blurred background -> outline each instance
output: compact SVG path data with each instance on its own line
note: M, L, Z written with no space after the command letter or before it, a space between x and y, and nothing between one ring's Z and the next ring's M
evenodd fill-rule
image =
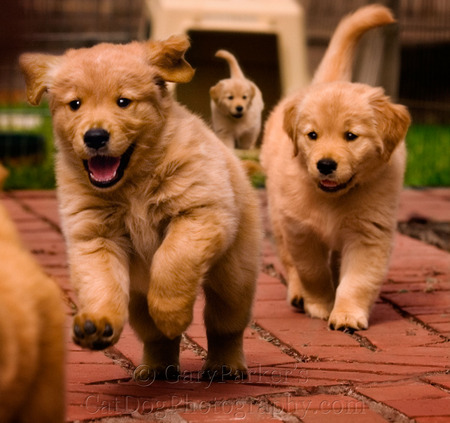
M319 62L338 22L344 15L371 1L361 0L3 0L0 6L0 160L11 170L6 189L54 188L51 117L45 103L38 107L28 106L25 99L23 78L18 69L17 58L22 51L36 51L61 55L66 49L91 46L100 42L125 43L136 39L141 40L177 32L185 32L191 37L192 45L186 57L197 71L191 83L178 86L175 91L178 100L210 122L209 88L219 80L230 76L225 62L213 56L222 47L235 54L246 76L260 86L265 102L264 117L283 95L305 84ZM408 107L413 117L413 123L407 138L409 157L405 185L410 186L450 186L450 0L382 0L377 2L389 6L397 17L398 25L370 32L362 41L355 66L354 80L384 87L392 98Z

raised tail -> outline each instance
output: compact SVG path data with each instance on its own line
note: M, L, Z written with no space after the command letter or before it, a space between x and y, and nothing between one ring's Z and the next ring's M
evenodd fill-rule
M361 8L341 20L332 37L324 56L313 77L313 83L323 83L341 80L350 81L351 79L353 62L357 44L364 33L373 28L395 22L395 21L389 9L383 6L373 4Z
M215 55L217 57L224 59L228 62L229 65L231 78L236 78L245 79L245 77L239 65L237 60L234 55L229 52L225 50L218 50Z

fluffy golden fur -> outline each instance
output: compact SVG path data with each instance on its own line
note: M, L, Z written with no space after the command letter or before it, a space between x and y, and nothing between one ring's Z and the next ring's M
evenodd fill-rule
M64 315L59 290L55 282L45 275L32 256L22 245L14 225L4 207L0 205L0 324L0 422L5 423L13 422L34 423L63 423L64 417Z
M216 56L224 59L228 62L230 69L230 78L221 80L217 84L210 88L212 125L215 132L228 148L249 149L255 147L261 130L261 115L264 105L261 92L256 84L246 78L241 69L236 58L232 54L225 50L220 50L216 52Z
M185 36L173 36L164 41L136 42L125 45L100 44L89 49L70 50L61 56L30 54L22 55L20 62L26 78L30 103L37 104L43 92L48 91L57 148L57 177L59 202L71 271L71 278L79 298L79 311L74 320L74 341L84 347L99 350L117 342L127 318L144 343L144 364L159 377L175 377L179 364L179 345L181 336L192 320L193 306L200 287L204 289L206 300L204 315L208 338L208 353L204 370L214 376L246 377L246 367L242 346L243 332L249 320L258 270L261 233L257 199L238 160L200 119L172 99L165 82L189 82L194 72L183 56L190 44Z
M405 138L411 117L404 106L393 104L380 88L349 82L352 61L357 41L363 33L373 27L394 22L389 10L379 5L372 5L360 9L342 20L333 36L328 49L309 87L283 100L275 109L268 120L263 141L262 162L267 174L267 187L271 221L280 256L286 271L288 283L288 301L295 306L302 306L313 317L328 319L329 327L336 328L367 329L370 310L377 296L387 269L396 222L396 209L402 185L405 163Z

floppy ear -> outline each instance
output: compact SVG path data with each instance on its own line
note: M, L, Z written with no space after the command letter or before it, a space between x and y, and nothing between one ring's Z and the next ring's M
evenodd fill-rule
M219 101L220 97L220 93L222 89L222 83L220 80L217 84L210 88L209 92L212 100L217 103Z
M150 41L146 43L147 55L148 61L153 65L159 68L162 78L168 82L183 83L190 82L195 72L184 57L186 50L190 47L190 43L188 37L184 35L174 35L163 41Z
M297 134L297 107L298 101L295 99L290 101L286 104L284 108L283 127L285 131L292 141L294 148L294 157L298 155Z
M253 99L256 93L257 88L255 84L252 82L250 82L250 96L251 96L250 100L254 100Z
M56 56L38 53L24 53L19 58L19 63L21 70L24 75L27 88L27 98L31 105L38 105L43 94L48 90L52 77L52 71L58 66L61 61L61 56Z
M370 102L375 113L375 117L379 132L384 144L384 150L382 155L384 160L388 161L396 147L406 136L411 120L410 114L405 106L392 103L389 97L385 95L383 89L376 89L372 95Z
M251 80L250 82L250 93L248 106L249 108L252 104L255 97L256 93L258 89L256 85Z

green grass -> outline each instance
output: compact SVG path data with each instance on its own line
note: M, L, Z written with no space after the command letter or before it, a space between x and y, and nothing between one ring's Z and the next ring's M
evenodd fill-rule
M413 124L409 130L406 141L408 152L407 170L405 177L405 186L416 187L425 187L450 186L450 126L429 125ZM51 121L48 106L45 104L37 108L32 108L22 105L7 108L0 106L0 113L4 110L13 111L19 110L28 113L39 113L43 118L42 126L28 131L28 133L39 133L45 137L46 149L45 158L36 165L24 163L7 165L10 174L5 184L5 189L51 189L55 187L54 166L54 151ZM259 188L264 186L264 174L257 173L252 176L253 185ZM258 160L257 152L253 151L245 152L240 151L237 155L246 160Z
M56 185L54 171L53 160L46 160L44 164L33 165L6 166L10 173L4 185L4 190L39 189L54 189Z
M28 115L37 115L41 117L42 124L31 129L23 128L12 130L21 134L38 134L44 137L45 143L45 152L42 158L25 158L9 162L6 160L4 165L10 172L4 186L5 190L18 189L52 189L55 187L54 164L54 150L51 119L47 104L44 104L38 107L31 107L24 104L0 106L0 113L16 113Z
M407 169L405 177L405 186L418 186L422 187L427 186L450 186L450 126L427 125L413 124L407 135L406 141L408 152Z

